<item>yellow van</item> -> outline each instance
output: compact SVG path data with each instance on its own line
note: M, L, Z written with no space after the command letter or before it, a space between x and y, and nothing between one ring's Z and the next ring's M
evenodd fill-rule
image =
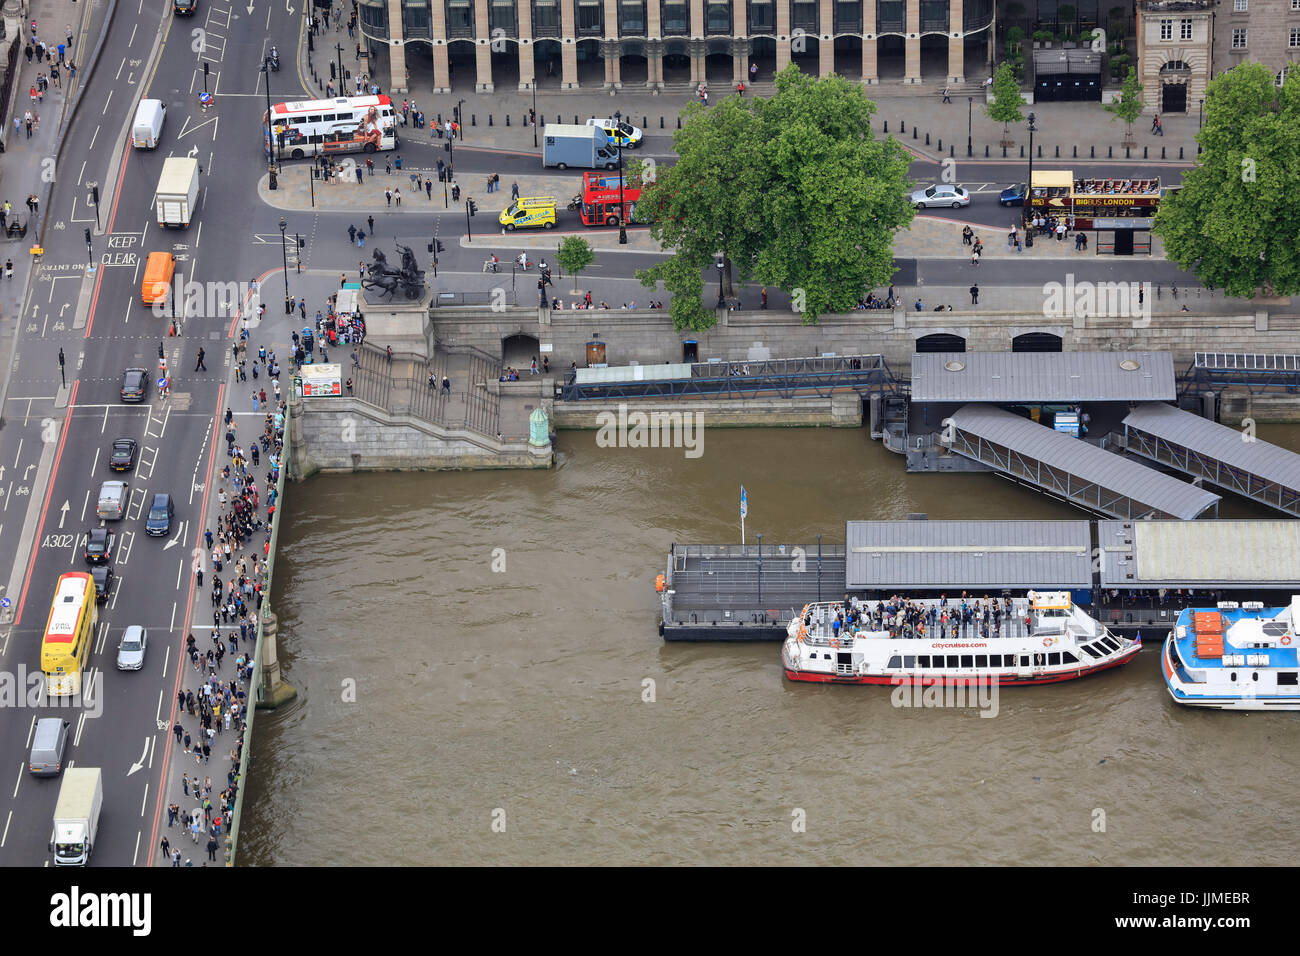
M499 222L508 230L512 231L518 228L554 228L556 221L556 203L553 197L530 197L515 199L499 216Z
M141 288L142 301L146 305L152 306L156 303L166 303L175 269L176 256L165 252L153 252L148 255Z

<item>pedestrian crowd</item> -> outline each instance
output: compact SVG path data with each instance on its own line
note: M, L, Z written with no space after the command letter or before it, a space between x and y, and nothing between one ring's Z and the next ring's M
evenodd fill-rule
M895 595L885 600L863 601L846 594L842 605L831 622L832 637L837 638L842 633L851 637L860 630L887 631L895 638L957 637L978 634L984 638L999 637L1017 611L1010 597L990 598L987 594L981 599L962 591L961 597L951 601L942 593L937 601L922 601ZM810 612L804 619L805 627L813 625ZM1027 629L1031 622L1026 618L1025 625Z

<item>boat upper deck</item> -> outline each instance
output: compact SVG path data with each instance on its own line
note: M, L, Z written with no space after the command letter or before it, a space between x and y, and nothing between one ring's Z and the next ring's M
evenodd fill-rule
M1180 614L1171 635L1181 660L1188 666L1202 668L1256 667L1261 668L1300 668L1300 656L1297 652L1295 620L1300 619L1300 598L1296 598L1289 607L1265 607L1257 602L1248 602L1242 607L1235 606L1235 602L1227 602L1218 608L1186 608Z

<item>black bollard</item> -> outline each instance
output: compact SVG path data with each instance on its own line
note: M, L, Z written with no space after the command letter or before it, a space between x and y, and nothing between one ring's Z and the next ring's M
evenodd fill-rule
M883 133L887 135L889 131L888 126L888 121L884 119L883 124Z
M475 114L471 114L471 125L472 127L476 126L476 116Z
M1113 158L1113 147L1108 145L1108 151L1107 158Z
M1143 158L1146 159L1148 158L1148 147L1144 146L1143 154Z
M493 118L492 114L488 114L489 127L491 127L495 124L493 122Z
M986 144L985 151L985 157L988 158L990 157L990 148L988 144Z
M505 123L508 128L511 124L510 115L508 112L505 116ZM489 116L491 126L491 115L490 118Z
M579 119L577 115L575 114L573 122L574 125L579 125Z
M1125 149L1125 156L1126 160L1131 158L1130 151L1131 153L1130 148L1126 146Z
M1025 156L1024 147L1023 143L1019 148L1019 155L1022 160Z
M1057 145L1055 149L1055 158L1059 158L1060 156L1059 145Z
M955 158L955 146L952 144L950 144L950 157Z
M1006 158L1007 156L1007 148L1006 146L1002 146L1002 158Z
M659 119L660 119L660 129L664 129L665 127L665 118L661 115Z
M677 118L677 128L681 130L681 118L679 115Z
M913 131L913 139L916 140L918 139L918 131L917 126L916 128L914 124Z
M931 133L927 132L925 144L928 146L930 145L930 134Z
M1161 159L1164 160L1166 157L1166 147L1162 145L1161 155Z
M899 127L901 134L905 134L906 130L905 129L905 123L900 120Z
M648 116L643 115L643 123L642 125L643 129L649 128Z
M1090 146L1090 158L1095 158L1095 145L1091 145L1093 146Z
M1073 158L1078 158L1077 144L1073 147Z
M1183 153L1184 147L1180 145L1179 154L1179 159L1181 160L1184 158Z
M940 138L937 143L937 148L939 152L942 152L942 141Z

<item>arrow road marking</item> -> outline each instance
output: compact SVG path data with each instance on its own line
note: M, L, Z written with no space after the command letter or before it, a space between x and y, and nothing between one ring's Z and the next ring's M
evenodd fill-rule
M70 508L70 503L66 499L60 509L60 516L59 529L63 528L67 513Z
M138 762L132 764L131 768L126 775L129 776L142 769L149 750L150 738L146 736L141 756Z

